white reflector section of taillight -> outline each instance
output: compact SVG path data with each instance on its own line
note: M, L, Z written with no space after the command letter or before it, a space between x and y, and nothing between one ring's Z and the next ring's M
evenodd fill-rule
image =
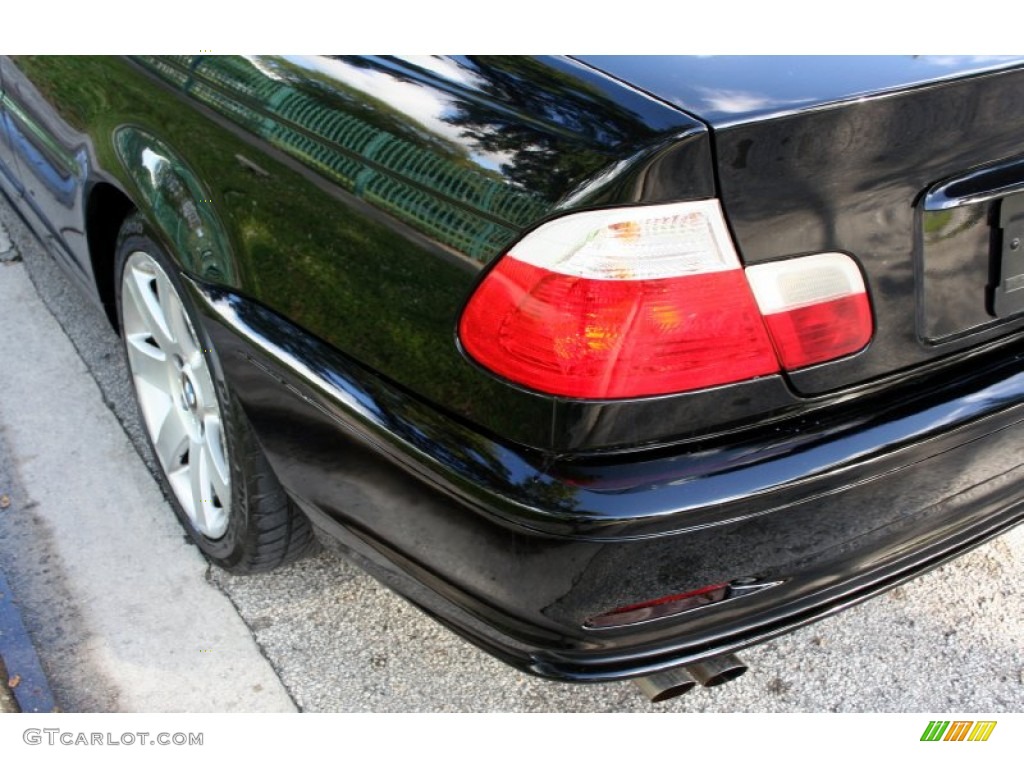
M739 262L717 200L582 212L553 220L536 229L512 249L511 256L525 263L561 274L600 280L647 280L715 272L739 268Z
M859 351L868 343L874 330L870 306L861 272L851 257L842 253L822 253L752 266L746 269L747 278L762 313L783 367L792 370L838 358Z
M842 253L821 253L751 266L746 269L747 277L762 313L767 314L785 311L865 292L865 287L860 270L851 257Z
M777 372L779 364L728 232L717 200L574 213L546 223L527 235L496 263L470 299L460 321L459 336L468 354L484 367L512 381L541 392L577 398L623 398L679 392L725 384Z

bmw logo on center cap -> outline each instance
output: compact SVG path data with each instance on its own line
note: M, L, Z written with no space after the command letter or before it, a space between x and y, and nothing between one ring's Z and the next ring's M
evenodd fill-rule
M183 376L183 381L182 388L186 407L193 412L196 410L197 402L194 386L187 376Z

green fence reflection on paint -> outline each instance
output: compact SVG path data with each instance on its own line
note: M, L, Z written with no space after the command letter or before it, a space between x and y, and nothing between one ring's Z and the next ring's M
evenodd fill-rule
M267 76L244 57L138 57L138 61L154 73L341 185L348 191L389 212L426 234L481 263L493 257L520 229L543 215L547 207L544 201L471 164L461 164L441 153L430 151L341 110L335 109L284 81Z

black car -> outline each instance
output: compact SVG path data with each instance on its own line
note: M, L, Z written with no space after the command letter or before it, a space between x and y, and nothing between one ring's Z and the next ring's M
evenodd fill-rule
M207 558L236 573L274 568L327 543L473 642L520 669L573 682L637 678L654 699L727 680L744 670L733 653L884 591L1008 529L1022 520L1024 377L1024 60L909 57L844 58L484 57L137 57L1 58L0 187L122 334L142 417L174 509Z

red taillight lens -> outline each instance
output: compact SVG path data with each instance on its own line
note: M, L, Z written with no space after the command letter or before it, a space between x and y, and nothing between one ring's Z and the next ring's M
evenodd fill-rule
M870 306L865 293L764 316L784 369L793 370L833 359L858 351L870 340L872 323Z
M861 272L850 257L840 253L824 253L748 267L747 276L767 325L783 368L792 370L832 360L859 351L870 340L873 330L872 314Z
M463 316L459 333L468 352L483 366L511 380L547 393L582 398L621 398L686 391L756 377L779 369L761 318L741 270L654 280L598 280L553 273L506 256L481 286Z
M780 371L779 358L789 367L790 360L803 361L838 346L827 334L828 316L800 310L765 320L734 250L716 200L690 203L578 213L549 222L530 234L496 264L470 300L460 321L459 336L467 352L484 367L514 382L545 393L584 399L624 398L683 392L750 379ZM777 289L779 281L766 271L760 283ZM811 354L781 353L801 345ZM779 340L796 335L799 344Z

